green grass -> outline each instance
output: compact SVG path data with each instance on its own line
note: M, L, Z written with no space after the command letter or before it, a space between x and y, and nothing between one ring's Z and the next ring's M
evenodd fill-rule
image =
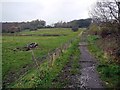
M104 53L101 48L100 49L96 42L99 38L99 36L95 35L91 35L87 37L87 40L90 45L88 47L90 51L91 52L96 55L95 56L95 57L100 59L100 63L105 63L106 61L104 57Z
M120 66L117 64L109 61L113 61L114 60L109 60L109 58L105 58L104 53L100 47L99 49L100 46L96 44L96 43L99 38L100 37L95 35L91 35L89 36L88 37L88 41L90 45L88 47L92 54L94 54L94 56L98 59L100 63L97 69L100 74L102 80L105 82L106 86L107 87L112 88L119 87L120 85L120 80L119 82L120 78Z
M106 85L106 87L113 88L120 87L120 80L119 82L120 78L120 66L115 64L102 64L100 65L99 65L97 69L101 76L101 79L105 81Z
M3 79L5 78L5 74L6 76L10 71L15 72L19 71L22 67L28 64L29 64L33 63L32 58L31 52L29 51L18 51L14 52L13 49L17 47L23 47L32 42L34 42L38 43L39 47L33 50L35 54L36 57L42 57L42 56L47 54L50 50L51 51L56 48L59 47L66 42L75 37L82 31L80 30L77 32L73 32L69 29L61 29L63 28L57 29L53 29L53 28L51 29L44 29L36 31L29 31L21 32L19 33L26 34L42 34L40 33L45 34L45 33L52 34L56 34L54 33L61 34L67 34L67 36L56 36L58 37L51 36L47 37L39 36L6 36L8 35L3 36L2 41L2 46L3 44L2 51L2 69L3 69L2 71Z
M74 46L73 50L74 50L72 54L72 64L70 72L72 75L78 74L79 72L79 68L80 68L79 64L80 54L80 50L78 48L79 39L78 42L74 44Z
M64 34L68 35L72 33L73 31L71 29L61 28L50 28L46 29L39 29L36 31L24 31L16 34Z
M78 57L78 49L76 47L77 45L75 44L78 44L78 40L76 39L72 44L68 50L63 53L58 59L56 59L53 66L49 66L49 62L47 61L41 65L39 71L40 72L39 75L36 69L31 70L29 73L30 74L28 74L20 80L12 84L10 87L15 88L32 88L36 87L43 88L50 88L54 87L52 82L59 74L62 69L68 62L71 54L77 55ZM75 63L74 68L76 67L76 63ZM76 61L77 58L75 58L75 62ZM58 84L59 85L61 86L62 85ZM58 87L60 86L56 86Z
M65 58L68 59L67 62L66 66L65 64L64 67L60 73L61 74L57 74L59 75L54 79L56 81L54 82L52 87L55 88L63 88L67 86L67 84L68 86L70 82L71 84L71 80L68 78L67 77L65 78L66 75L71 76L76 75L80 73L79 69L80 69L79 61L80 57L80 50L78 48L78 44L80 40L78 38L72 45L70 49L69 50L69 54L66 53L68 57L69 58ZM70 72L64 72L64 69L68 67L67 66L69 64L70 69L69 67L70 70L67 70ZM65 73L65 77L64 75Z

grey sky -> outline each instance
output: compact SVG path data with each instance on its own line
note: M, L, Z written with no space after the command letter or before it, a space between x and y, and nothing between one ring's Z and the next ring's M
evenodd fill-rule
M76 19L87 18L89 17L88 13L90 6L94 3L95 3L96 0L1 0L0 3L2 3L2 21L29 21L37 19L45 20L48 23L46 24L51 24L56 22L59 21L70 21Z

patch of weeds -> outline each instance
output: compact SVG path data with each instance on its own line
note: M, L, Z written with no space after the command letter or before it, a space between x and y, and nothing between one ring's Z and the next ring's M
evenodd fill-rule
M74 45L74 52L72 54L72 60L70 73L73 75L80 73L79 72L79 64L80 54L80 50L78 48L78 44L76 42Z
M101 38L97 35L89 35L87 39L87 40L90 44L94 44L96 41L97 40Z
M97 69L101 76L101 79L105 81L106 85L106 86L111 88L112 87L119 87L120 85L120 80L119 82L120 78L120 66L115 64L111 64L107 65L108 64L104 65L99 65Z

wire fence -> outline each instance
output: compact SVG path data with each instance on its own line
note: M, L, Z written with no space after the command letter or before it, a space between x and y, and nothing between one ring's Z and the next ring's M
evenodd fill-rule
M17 81L23 77L32 69L37 68L38 72L39 73L40 73L39 70L40 65L45 62L48 61L49 61L49 65L50 67L54 65L54 61L67 50L74 41L75 39L81 36L82 32L77 36L78 37L73 38L59 47L49 52L47 53L49 54L47 54L42 57L35 57L34 52L32 49L31 52L32 56L31 56L34 63L30 64L27 65L22 68L17 72L11 72L6 75L4 80L3 81L3 87L5 87L13 82Z

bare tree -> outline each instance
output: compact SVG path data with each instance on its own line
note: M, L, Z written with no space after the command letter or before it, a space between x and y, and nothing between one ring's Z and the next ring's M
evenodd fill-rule
M91 14L94 21L98 23L103 22L111 22L111 23L115 22L120 25L120 2L116 0L104 0L97 2L93 9L92 8Z
M120 59L120 1L118 0L103 0L96 2L96 4L93 9L92 8L91 14L93 21L94 22L98 24L96 25L99 25L102 31L100 32L102 32L101 36L102 36L106 35L107 37L107 33L109 36L108 32L110 32L110 35L111 33L114 38L115 36L117 46L116 49L115 54L116 52L116 54Z
M96 3L94 7L91 12L91 17L92 15L93 22L97 23L99 26L105 27L115 33L115 37L118 39L116 41L120 43L120 2L117 0L103 0L96 2Z

